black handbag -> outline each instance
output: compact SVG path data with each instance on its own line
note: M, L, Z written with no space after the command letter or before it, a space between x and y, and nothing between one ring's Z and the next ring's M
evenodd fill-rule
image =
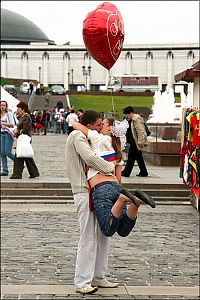
M151 134L151 132L149 128L145 122L144 121L144 125L147 136L150 136Z

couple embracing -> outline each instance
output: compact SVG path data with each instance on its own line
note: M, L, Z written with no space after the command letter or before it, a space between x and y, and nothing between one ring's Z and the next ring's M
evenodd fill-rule
M114 120L102 119L101 115L96 111L88 110L82 116L81 123L74 123L73 126L75 130L69 135L66 143L65 152L68 176L71 184L75 205L77 210L80 229L80 236L77 253L74 283L76 288L76 292L84 294L90 294L95 292L100 288L115 288L119 284L115 282L109 282L106 278L106 274L108 262L109 244L109 237L117 232L121 236L125 237L130 233L136 223L138 207L145 203L155 208L155 202L147 195L141 191L136 191L133 195L127 190L121 186L121 172L123 163L122 156L122 149L124 145L125 135L127 128L126 120L121 122Z

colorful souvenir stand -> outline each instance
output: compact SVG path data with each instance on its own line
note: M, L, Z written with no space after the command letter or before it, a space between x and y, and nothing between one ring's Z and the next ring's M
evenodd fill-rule
M183 120L182 125L182 138L180 156L180 176L183 180L183 183L190 187L191 191L191 196L190 198L192 205L199 209L200 195L200 111L196 108L189 108L187 109L183 109L182 120Z

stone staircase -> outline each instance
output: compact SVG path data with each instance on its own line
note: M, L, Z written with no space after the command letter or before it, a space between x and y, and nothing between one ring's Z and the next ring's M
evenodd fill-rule
M71 188L69 183L49 182L22 182L24 181L11 182L3 182L1 188L1 204L54 204L58 205L65 204L73 204L73 200ZM135 189L140 189L144 191L149 194L153 198L157 205L190 205L190 198L189 200L190 191L187 187L182 184L141 184L125 183L122 185L130 190L133 193Z
M45 107L45 102L44 95L35 95L34 93L34 97L32 101L31 107L31 111L38 110L40 111L45 110L53 110L56 106L58 101L60 101L64 104L63 105L65 109L67 106L67 100L65 95L52 95L50 96L49 105L48 107ZM30 96L25 94L18 94L20 101L22 101L28 104Z

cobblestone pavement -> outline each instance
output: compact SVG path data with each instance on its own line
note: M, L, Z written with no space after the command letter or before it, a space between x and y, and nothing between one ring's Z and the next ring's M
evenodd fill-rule
M76 213L73 205L46 205L42 206L2 205L1 220L2 243L1 260L2 271L1 276L2 292L1 299L25 299L29 300L36 299L104 299L109 300L113 299L127 300L131 299L178 300L195 300L199 299L197 291L189 293L190 289L196 288L199 284L199 213L191 206L162 205L154 209L146 207L141 207L136 226L133 232L126 238L121 238L117 235L111 238L108 273L108 279L120 282L120 288L107 291L100 289L97 294L84 296L74 293L73 279L75 264L75 257L79 233ZM35 160L41 175L36 181L48 182L53 181L69 182L64 165L64 147L67 135L59 135L49 134L45 136L33 136L33 145L35 153ZM123 178L123 182L172 183L180 183L182 179L178 178L179 167L160 167L148 165L149 176L145 178L139 178L134 175L138 173L138 167L135 167L130 178ZM26 167L23 176L23 180L29 181ZM188 292L175 292L179 288L186 288ZM2 182L9 180L9 177L3 177ZM147 288L155 288L151 294ZM9 162L11 171L13 162ZM18 292L19 286L23 291ZM171 287L174 291L169 293ZM168 290L162 290L163 286ZM64 292L61 288L67 288ZM36 287L37 291L32 287Z
M127 238L122 238L117 235L111 238L109 259L108 278L129 286L177 286L191 287L198 286L198 260L199 256L198 243L198 212L192 207L171 207L161 206L154 210L142 206L135 229ZM75 264L75 256L78 239L78 227L76 213L73 209L69 210L66 205L62 210L53 212L48 210L34 211L23 210L15 211L2 210L2 261L2 285L73 285L73 280ZM51 296L41 295L39 299L63 299L58 297L51 298ZM126 299L162 299L160 298L145 298L123 298ZM196 299L180 297L175 299ZM3 299L8 299L6 294Z

